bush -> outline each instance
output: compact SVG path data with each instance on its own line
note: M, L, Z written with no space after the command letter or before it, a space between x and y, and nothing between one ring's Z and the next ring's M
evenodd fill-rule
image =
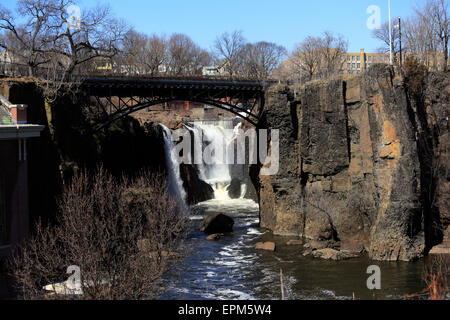
M404 65L405 79L405 83L408 90L413 96L417 97L421 97L423 93L424 89L424 85L427 72L427 67L419 62L416 57L412 56L411 57L407 57L406 61Z
M20 298L27 299L100 299L104 300L131 299L151 299L159 296L162 292L158 285L158 280L172 263L177 262L183 253L183 239L188 226L185 209L168 195L164 176L157 174L142 173L139 177L131 181L125 178L117 180L101 168L90 178L86 171L75 177L70 186L66 187L59 202L59 214L56 226L44 226L38 222L34 236L16 254L11 264ZM75 295L57 294L42 290L43 286L63 282L70 276L66 272L69 266L79 266L81 278L79 283L82 294ZM52 285L53 292L57 290L58 286Z
M430 257L425 267L423 274L423 278L427 286L430 296L430 300L444 300L447 298L448 288L449 290L447 278L450 272L450 260L448 256L444 255L435 255Z

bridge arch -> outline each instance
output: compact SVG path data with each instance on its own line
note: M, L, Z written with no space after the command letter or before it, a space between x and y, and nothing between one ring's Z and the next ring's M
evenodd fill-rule
M265 81L251 79L215 78L196 77L192 78L127 78L117 77L115 78L96 78L86 79L82 84L89 96L94 97L104 112L104 116L97 120L95 124L95 131L101 130L122 117L143 109L173 101L186 101L205 104L222 109L244 119L257 127L262 114L264 106L264 95L267 84Z
M168 98L166 99L160 99L149 102L139 104L131 106L127 108L118 110L108 115L102 119L98 120L95 126L94 131L95 132L99 131L107 127L116 121L124 117L136 112L150 107L176 101L182 101L177 99ZM215 107L231 113L247 121L256 127L258 126L259 119L260 115L256 115L252 113L252 110L247 110L233 105L228 103L198 99L184 99L183 101L202 104Z

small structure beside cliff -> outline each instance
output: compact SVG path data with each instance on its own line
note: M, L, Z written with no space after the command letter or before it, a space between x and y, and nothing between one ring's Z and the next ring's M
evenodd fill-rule
M29 149L26 142L31 138L39 137L44 127L27 123L27 105L21 105L13 104L0 94L0 258L10 255L15 246L21 243L28 235L29 228L28 177L28 157Z

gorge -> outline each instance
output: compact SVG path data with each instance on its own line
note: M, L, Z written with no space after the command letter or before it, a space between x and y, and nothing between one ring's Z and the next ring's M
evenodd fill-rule
M244 121L222 116L213 121L203 121L182 115L177 119L163 112L151 112L145 121L135 115L121 118L102 131L92 134L93 118L102 110L96 110L86 95L68 96L48 104L34 83L29 81L1 80L1 93L12 102L28 104L30 122L47 126L41 140L30 144L30 199L31 215L34 220L54 212L55 197L75 172L84 168L93 169L100 163L115 175L133 175L143 168L164 172L173 193L179 195L191 209L192 231L188 238L195 253L184 261L182 266L163 279L175 284L165 297L174 298L274 298L281 264L292 285L292 297L350 297L352 289L362 296L367 288L351 288L342 281L351 282L356 271L363 273L356 277L364 284L366 266L377 261L386 270L390 270L393 290L387 289L385 297L420 290L423 257L435 246L448 240L450 223L448 158L449 152L448 121L450 82L448 73L429 73L420 78L418 87L411 84L419 76L411 71L402 77L388 66L379 64L360 75L312 82L300 85L275 84L265 90L265 107L257 129L276 129L280 131L279 151L280 167L277 174L270 176L260 175L261 165L178 164L174 161L172 131L186 127L194 142L199 135L205 137L201 145L194 143L193 153L206 149L209 144L231 145L234 128L250 128L249 124ZM215 242L205 242L205 234L198 232L198 224L208 216L217 213L227 214L235 220L234 232ZM324 261L307 256L325 248L341 254L357 257L353 261ZM274 241L278 247L275 253L258 252L254 250L256 241ZM324 272L336 272L331 284L324 283ZM304 246L286 246L288 240L300 241ZM417 261L411 264L398 264L399 261ZM213 294L208 290L215 285L218 289ZM179 283L177 279L180 274L187 276Z

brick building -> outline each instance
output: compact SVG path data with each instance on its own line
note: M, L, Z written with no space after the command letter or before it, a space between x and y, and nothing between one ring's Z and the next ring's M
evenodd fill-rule
M366 53L364 49L361 49L359 53L346 53L341 56L341 66L342 64L341 74L358 74L363 72L373 64L379 63L383 63L390 64L390 54L374 53Z

